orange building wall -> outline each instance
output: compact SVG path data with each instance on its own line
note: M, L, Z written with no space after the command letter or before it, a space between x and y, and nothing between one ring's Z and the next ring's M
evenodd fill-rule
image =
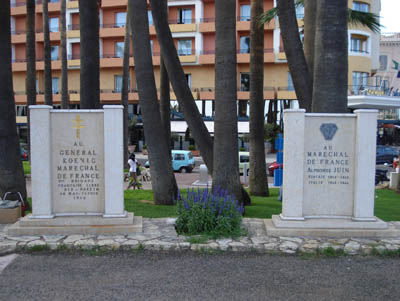
M203 50L207 51L211 50L215 50L215 33L210 33L212 34L204 34L203 37Z
M192 18L192 23L195 23L195 6L191 5L193 6L178 6L180 7L175 6L169 7L168 15L168 19L174 23L178 20L178 13L179 9L186 8L191 8L192 10L192 15L191 20Z
M71 23L74 25L79 25L80 23L80 18L78 13L75 13L71 14Z
M214 3L212 2L205 2L203 6L204 12L203 14L204 18L215 18L215 14Z
M26 59L26 46L23 44L16 44L15 47L15 59L17 60L21 60Z
M26 28L25 29L26 25L26 19L24 15L23 17L21 17L15 18L15 30L17 31L21 31L25 32Z

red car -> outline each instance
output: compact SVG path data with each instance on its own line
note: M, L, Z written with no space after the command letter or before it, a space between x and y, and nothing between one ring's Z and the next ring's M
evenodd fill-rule
M274 171L279 168L279 167L283 169L283 164L279 164L276 162L271 163L268 167L268 172L269 176L273 177L274 175Z

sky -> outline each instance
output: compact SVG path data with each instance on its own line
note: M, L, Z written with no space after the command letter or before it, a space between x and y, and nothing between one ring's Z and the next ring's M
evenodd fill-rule
M381 24L385 26L382 30L383 33L388 32L400 32L400 0L381 0L381 10L380 14L381 18Z

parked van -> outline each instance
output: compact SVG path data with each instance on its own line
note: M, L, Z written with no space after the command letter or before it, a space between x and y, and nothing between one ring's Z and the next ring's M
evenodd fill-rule
M247 175L249 175L249 169L250 165L249 156L249 152L239 152L239 170L240 174L243 174L244 163L248 164L247 165Z
M171 151L172 159L172 166L174 171L183 173L187 172L191 172L194 168L195 167L195 163L194 158L191 151L179 150L173 150ZM150 166L149 161L145 162L145 167L149 168Z

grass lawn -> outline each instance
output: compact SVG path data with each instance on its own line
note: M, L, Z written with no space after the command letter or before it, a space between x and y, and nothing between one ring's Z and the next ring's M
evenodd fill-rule
M150 217L176 217L176 206L171 206L155 205L152 203L153 199L152 190L130 190L125 192L125 207L127 211L133 211L137 216ZM375 215L380 218L386 221L400 221L400 195L394 191L386 189L376 190L375 209ZM278 189L273 187L270 191L271 197L252 197L252 205L246 207L245 216L243 217L252 218L271 218L272 215L281 213L281 202L278 201ZM181 189L181 193L187 191Z
M176 217L176 206L154 205L153 200L153 194L151 190L125 190L125 209L130 212L134 212L136 216L140 216L150 218ZM375 215L385 221L400 221L400 194L388 189L376 189L375 206ZM246 206L245 217L248 218L271 218L271 216L281 213L281 202L278 201L278 189L272 188L270 191L271 197L252 197L252 206ZM186 196L186 189L182 189L180 194L184 193ZM31 200L29 197L28 201L31 205Z
M22 161L23 165L24 173L25 175L30 174L31 174L31 169L29 161Z

